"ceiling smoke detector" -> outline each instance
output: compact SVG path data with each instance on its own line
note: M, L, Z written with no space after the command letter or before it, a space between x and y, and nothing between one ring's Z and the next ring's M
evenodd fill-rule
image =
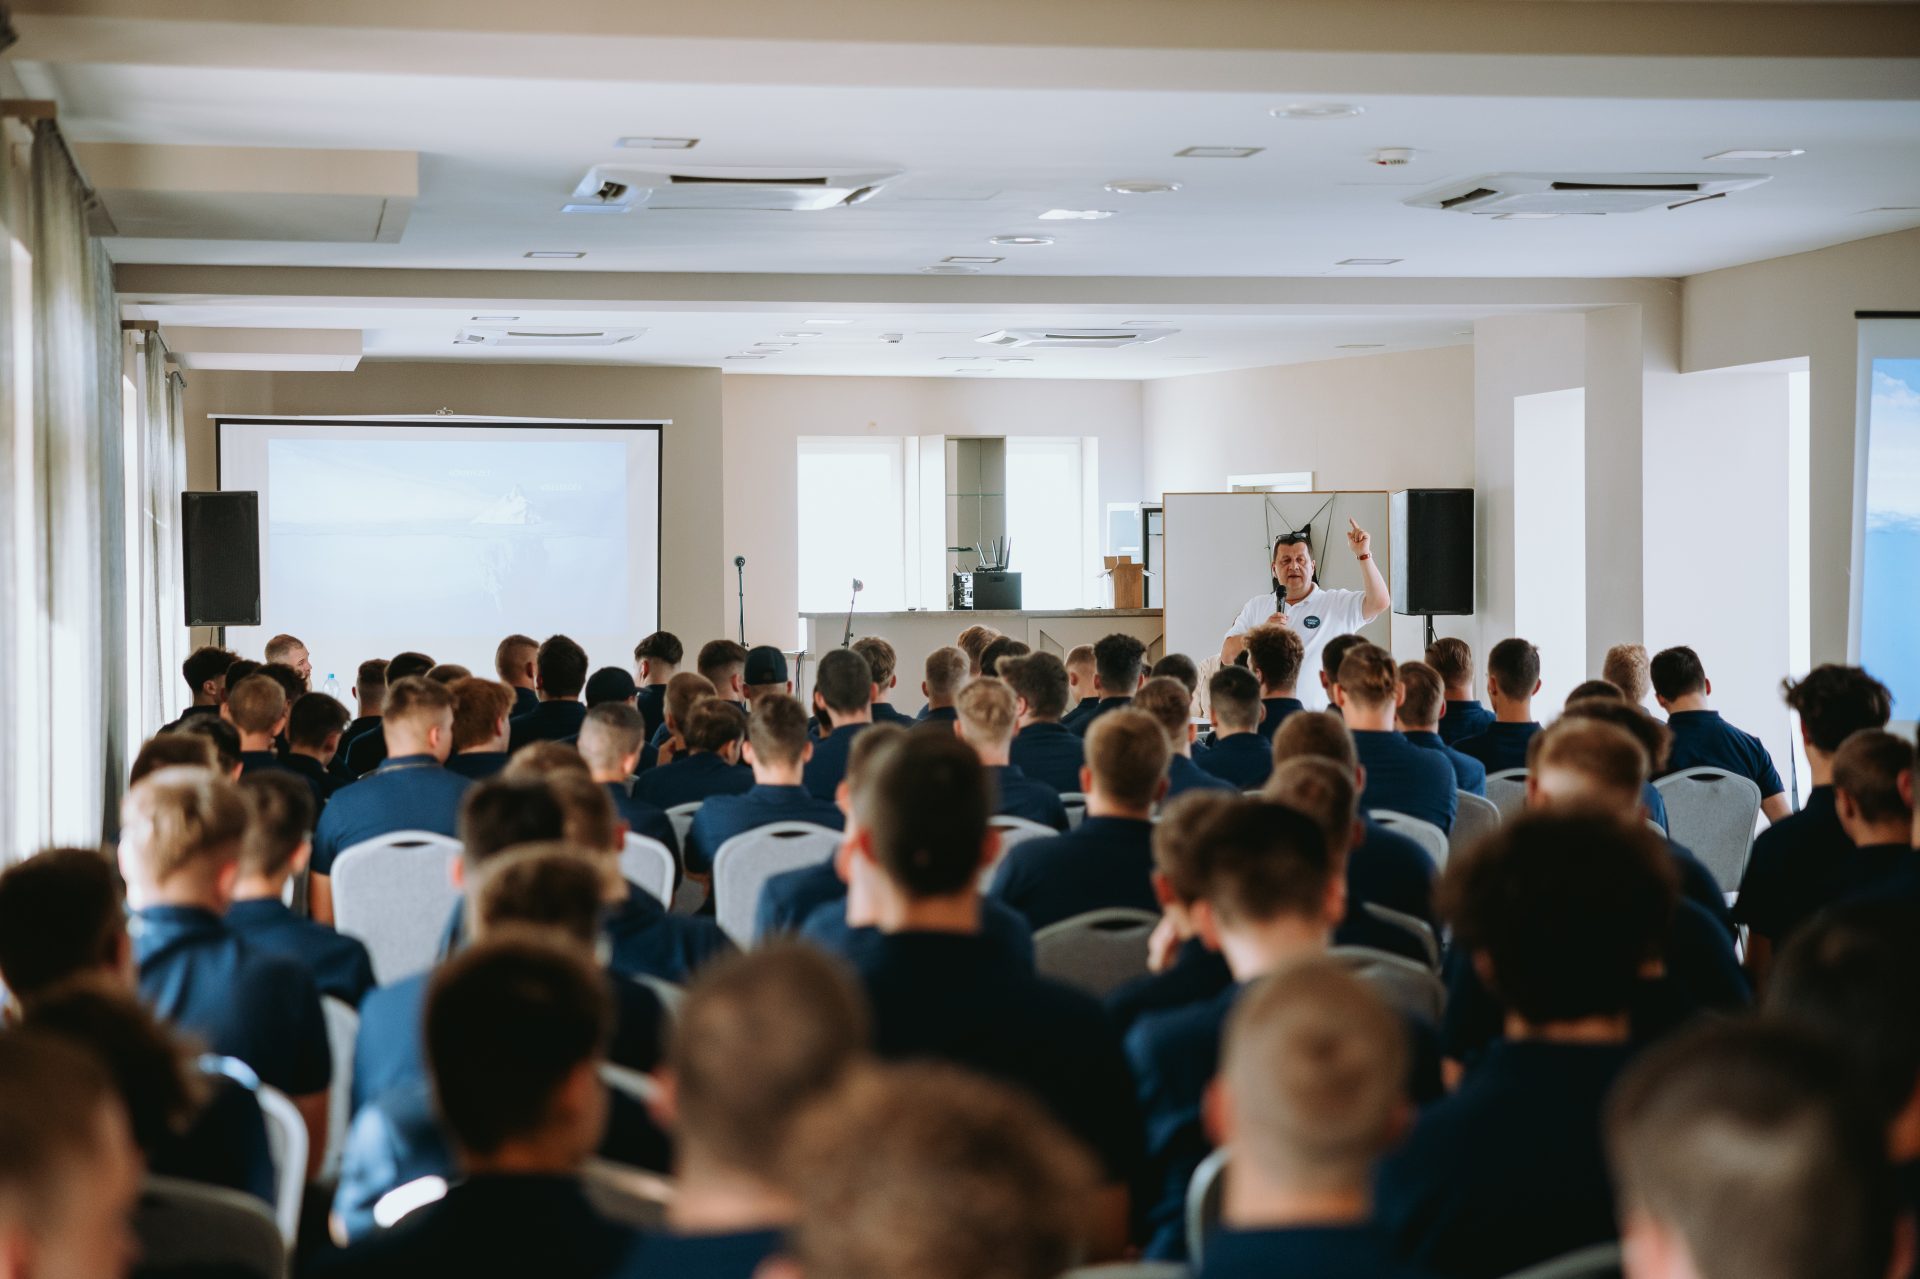
M1410 164L1415 156L1413 148L1395 147L1376 149L1369 158L1374 165L1382 167L1398 167Z

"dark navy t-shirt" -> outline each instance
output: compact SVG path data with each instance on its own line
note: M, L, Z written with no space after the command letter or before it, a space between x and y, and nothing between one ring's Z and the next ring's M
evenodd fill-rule
M369 954L362 942L315 921L297 915L276 897L234 901L225 916L227 925L254 948L295 959L310 971L321 994L358 1006L365 994L376 985Z
M1530 721L1523 723L1490 723L1482 734L1463 738L1451 743L1457 750L1478 760L1489 774L1515 769L1524 769L1527 765L1528 743L1542 729L1539 723Z
M1285 696L1261 699L1264 713L1256 732L1270 744L1278 729L1287 717L1304 710L1304 703L1296 697Z
M1169 760L1167 800L1195 789L1218 790L1232 792L1238 789L1233 783L1215 775L1186 755L1174 754Z
M839 877L832 859L820 863L778 873L765 882L756 909L755 938L764 938L780 933L797 931L815 910L826 903L843 901L847 892L846 884Z
M358 843L397 831L420 830L456 837L459 808L472 782L444 768L429 755L412 755L388 760L373 773L336 793L322 814L314 835L310 869L316 875L330 875L337 855Z
M643 717L646 738L650 738L664 725L664 701L666 689L666 684L649 684L638 688L633 704Z
M576 700L550 700L541 702L532 710L509 720L510 752L535 741L559 741L576 738L586 718L587 706Z
M1017 817L1064 831L1068 828L1067 816L1058 791L1028 776L1018 764L988 767L995 790L995 815Z
M613 1273L621 1279L751 1279L762 1262L781 1251L785 1243L784 1231L770 1229L704 1234L643 1233L620 1268Z
M1207 1238L1203 1260L1195 1279L1425 1279L1427 1273L1396 1257L1390 1236L1373 1224L1335 1226L1305 1226L1250 1230L1220 1229Z
M814 743L812 755L803 768L803 786L817 799L830 802L834 800L838 786L845 776L853 739L871 724L863 722L841 726Z
M504 769L510 757L507 751L468 751L451 755L446 764L448 770L471 780L482 780L495 776Z
M802 786L757 785L742 795L717 795L703 802L690 828L684 851L684 868L691 874L707 874L711 871L712 860L722 846L733 837L776 822L804 822L839 831L844 826L844 816L833 802L818 799Z
M1803 808L1758 833L1734 908L1734 918L1777 946L1782 945L1794 930L1837 894L1837 869L1855 847L1838 820L1836 799L1832 785L1820 785L1810 790Z
M1033 779L1053 788L1058 794L1079 793L1081 789L1079 774L1084 761L1084 742L1061 722L1036 722L1022 727L1015 736L1010 751L1011 762Z
M1453 768L1443 756L1414 745L1396 732L1356 730L1351 733L1359 760L1365 771L1365 786L1359 803L1363 811L1388 810L1426 821L1444 831L1450 831L1457 809L1457 787Z
M1239 732L1222 737L1217 736L1204 754L1195 755L1195 761L1200 768L1244 791L1256 789L1264 785L1273 770L1271 739L1257 732Z
M1438 872L1433 859L1419 843L1362 817L1365 830L1363 841L1348 854L1347 880L1350 911L1359 909L1360 904L1370 902L1436 924L1432 898L1434 881Z
M1034 931L1086 912L1109 907L1128 907L1158 913L1159 905L1152 886L1151 822L1135 819L1089 816L1074 830L1055 837L1030 839L1010 848L993 876L990 894L1025 916Z
M1449 745L1457 745L1460 740L1483 733L1496 722L1494 713L1475 699L1447 700L1438 729L1440 737Z
M1784 787L1768 751L1759 738L1730 725L1714 710L1672 712L1667 722L1673 737L1665 774L1669 775L1698 767L1718 768L1752 780L1758 787L1763 799L1783 793Z
M709 751L684 755L643 772L634 783L633 797L667 811L686 803L701 803L714 795L741 795L754 786L752 770L744 764L730 764L720 756Z
M630 795L624 786L617 782L604 784L617 811L630 832L660 842L678 859L680 853L680 842L666 813L659 807Z
M1132 701L1130 697L1107 697L1099 699L1076 722L1070 718L1064 721L1069 729L1084 739L1090 726L1101 716L1131 705ZM1087 704L1083 700L1082 707Z
M1436 752L1446 759L1454 771L1456 790L1484 797L1487 769L1478 760L1450 747L1437 732L1407 731L1402 734L1405 740L1416 747Z

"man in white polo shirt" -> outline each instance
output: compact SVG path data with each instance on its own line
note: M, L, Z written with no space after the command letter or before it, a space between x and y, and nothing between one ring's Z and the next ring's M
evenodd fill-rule
M1321 588L1317 583L1309 535L1305 531L1282 534L1273 545L1271 575L1281 589L1249 598L1227 634L1221 650L1222 664L1232 664L1244 647L1244 634L1254 627L1267 624L1293 627L1305 643L1301 671L1318 671L1322 649L1333 636L1354 632L1388 608L1392 600L1387 584L1371 554L1369 534L1350 518L1347 538L1366 580L1365 591ZM1325 710L1327 705L1326 691L1315 680L1302 678L1296 692L1306 710Z

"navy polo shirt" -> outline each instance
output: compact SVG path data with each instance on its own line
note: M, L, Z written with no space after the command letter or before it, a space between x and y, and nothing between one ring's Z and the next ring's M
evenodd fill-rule
M665 810L689 803L701 803L713 795L742 795L754 785L751 768L744 764L730 764L719 755L709 751L682 755L668 763L644 771L634 783L633 798Z
M1081 792L1080 773L1084 760L1084 742L1061 722L1033 722L1019 729L1010 747L1010 758L1027 776L1052 788L1060 794Z
M190 722L194 717L207 714L218 715L221 708L217 705L191 705L183 709L178 717L161 728L160 733L170 733Z
M812 756L804 766L803 785L815 798L831 802L835 797L839 783L845 776L853 738L871 724L863 722L841 726L814 743Z
M1403 1147L1384 1162L1377 1178L1375 1204L1378 1220L1393 1233L1402 1255L1440 1275L1469 1279L1496 1279L1579 1248L1616 1239L1613 1197L1602 1147L1601 1113L1604 1100L1630 1057L1626 1045L1564 1044L1532 1040L1496 1043L1453 1095L1425 1110Z
M1458 808L1454 769L1445 758L1414 745L1396 732L1356 730L1351 733L1360 762L1367 774L1359 806L1365 811L1384 809L1426 821L1449 832Z
M1108 697L1097 700L1088 713L1077 722L1068 724L1069 729L1084 739L1092 723L1100 717L1113 711L1132 705L1132 697Z
M606 956L610 970L625 977L650 976L683 985L706 962L736 949L712 918L673 914L647 891L629 883L626 901L609 913L602 927L610 945Z
M290 753L281 764L284 769L298 776L307 783L314 799L316 814L321 810L334 789L334 781L324 765L311 756Z
M1171 966L1162 972L1146 974L1131 980L1108 994L1103 1001L1110 1018L1123 1035L1144 1015L1194 1004L1215 997L1234 983L1224 957L1195 936L1182 943Z
M1027 776L1018 764L988 767L996 794L995 815L1021 818L1064 831L1068 828L1067 816L1058 790Z
M277 897L233 901L226 915L227 925L250 945L265 952L287 956L301 963L311 974L321 994L333 997L357 1007L366 993L376 985L368 951L361 941L341 934L326 925L297 915Z
M495 776L503 770L510 757L507 751L467 751L451 755L446 764L447 770L474 781L480 781Z
M361 778L375 770L387 759L388 749L381 722L376 719L369 730L356 736L344 750L347 757L347 772L350 778Z
M1089 696L1078 699L1074 706L1064 714L1060 723L1077 736L1084 736L1084 723L1096 713L1101 701L1098 697Z
M1196 1279L1270 1279L1274 1276L1297 1276L1308 1279L1426 1279L1426 1273L1395 1256L1390 1235L1376 1225L1369 1223L1337 1226L1304 1226L1250 1230L1221 1229L1208 1237Z
M145 1153L151 1173L249 1193L270 1207L275 1203L276 1185L273 1160L264 1118L257 1099L260 1082L251 1069L236 1059L206 1055L195 1066L206 1091L205 1100L183 1131L158 1134L154 1147Z
M847 960L857 969L871 960L885 947L885 934L873 926L852 927L847 924L844 885L841 896L816 907L801 924L798 934L800 938ZM1032 972L1035 968L1035 952L1032 934L1023 917L999 902L984 898L980 902L980 936L1002 954L1016 961L1023 971Z
M603 1217L592 1205L578 1177L488 1174L455 1181L443 1198L416 1211L388 1230L376 1233L338 1253L315 1253L311 1273L353 1279L410 1279L429 1274L487 1277L533 1275L580 1279L611 1274L631 1248L635 1232Z
M666 684L648 684L640 687L635 694L634 704L641 714L644 722L646 735L649 739L664 725L664 701L666 689Z
M1476 699L1449 700L1445 701L1445 709L1438 727L1439 736L1449 745L1457 745L1462 739L1485 733L1496 721L1495 714Z
M687 873L710 874L713 858L728 839L766 825L790 821L810 823L838 831L844 827L844 816L835 804L814 797L805 787L794 785L756 785L742 795L716 795L702 804L688 833L683 861Z
M242 751L240 756L242 776L262 771L278 771L283 769L282 761L275 751L269 749L264 751Z
M1542 726L1537 722L1530 721L1523 723L1490 723L1482 734L1463 738L1451 743L1457 750L1478 760L1489 774L1514 769L1524 769L1527 765L1528 744Z
M1855 847L1838 820L1835 792L1830 784L1812 787L1803 808L1758 833L1734 908L1734 919L1779 946L1795 928L1836 895L1835 868Z
M831 858L823 862L778 873L765 882L756 908L755 937L767 937L780 933L797 931L817 908L828 903L845 901L847 886L839 877Z
M389 760L372 774L335 794L322 814L314 836L310 870L317 875L330 875L337 855L358 843L397 831L420 830L455 837L460 804L473 782L444 768L430 755L420 754Z
M1487 769L1480 761L1448 746L1439 733L1430 731L1405 731L1401 735L1410 745L1437 753L1448 762L1453 770L1455 789L1484 798Z
M1688 849L1668 837L1664 840L1675 863L1682 896L1700 906L1720 925L1729 937L1734 937L1738 931L1731 908L1727 905L1724 892L1713 872Z
M1219 790L1233 792L1239 790L1231 782L1215 775L1186 755L1174 754L1170 758L1167 776L1168 786L1166 798L1170 800L1191 790Z
M342 731L339 746L329 766L329 772L338 784L342 785L354 779L357 775L349 769L350 752L354 743L369 730L378 731L382 725L381 716L357 716Z
M1370 902L1435 924L1432 896L1437 868L1430 854L1417 842L1363 817L1364 835L1361 843L1349 852L1346 870L1350 912L1357 911L1362 903Z
M1667 721L1672 738L1665 775L1700 767L1715 767L1747 778L1757 785L1763 799L1783 793L1784 787L1769 753L1760 739L1726 722L1717 711L1704 709L1671 713Z
M1783 931L1775 940L1776 945L1821 911L1840 902L1867 896L1913 896L1920 873L1920 852L1905 843L1859 846L1847 846L1801 880L1807 895L1780 916L1781 924L1769 919L1770 926L1781 926Z
M197 907L162 905L136 911L131 921L141 996L159 1016L200 1039L212 1052L244 1061L262 1081L294 1098L325 1091L331 1079L331 1059L319 991L309 971L298 961L251 945L214 913Z
M537 690L522 686L514 686L514 703L509 713L510 718L517 718L537 710L542 704Z
M1255 731L1216 736L1205 754L1195 756L1195 762L1202 769L1243 791L1254 790L1263 786L1273 770L1273 756L1270 738Z
M576 738L585 720L587 707L579 700L550 700L540 702L532 709L509 720L510 737L509 752L515 751L534 741L561 741Z
M650 1279L671 1276L675 1279L750 1279L764 1260L782 1251L785 1245L784 1231L772 1229L700 1234L643 1233L616 1274L621 1279Z
M1296 697L1284 696L1262 699L1264 714L1256 729L1257 733L1270 744L1278 729L1287 717L1304 710L1304 703Z
M1158 913L1160 908L1150 880L1153 867L1151 848L1152 823L1144 820L1088 816L1076 829L1055 837L1030 839L1012 847L1001 861L992 880L990 894L1025 916L1034 931L1080 914L1107 907L1128 907Z
M907 715L888 702L876 702L871 705L872 720L876 723L894 723L904 727L910 727L918 721L913 717Z
M660 842L678 859L680 851L679 841L672 824L663 809L645 801L630 796L625 786L617 782L604 784L618 813L630 832Z
M957 708L951 705L940 707L927 707L917 718L918 725L932 724L951 725L957 721Z
M1130 1078L1119 1041L1097 1001L1080 991L1034 976L992 939L979 935L915 932L882 935L877 945L861 948L853 960L871 1001L876 1052L889 1060L936 1057L1028 1089L1066 1128L1096 1152L1109 1182L1131 1185L1141 1166L1141 1130Z

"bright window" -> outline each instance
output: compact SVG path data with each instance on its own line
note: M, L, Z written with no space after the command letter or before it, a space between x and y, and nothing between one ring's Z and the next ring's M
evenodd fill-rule
M1022 574L1023 607L1030 609L1076 608L1085 606L1097 588L1083 487L1083 450L1080 438L1010 437L1006 440L1007 526L1012 542L1010 568Z
M798 498L799 606L802 612L833 612L847 608L854 578L864 583L858 600L860 611L898 611L907 607L905 464L905 441L898 437L802 437L798 443Z

